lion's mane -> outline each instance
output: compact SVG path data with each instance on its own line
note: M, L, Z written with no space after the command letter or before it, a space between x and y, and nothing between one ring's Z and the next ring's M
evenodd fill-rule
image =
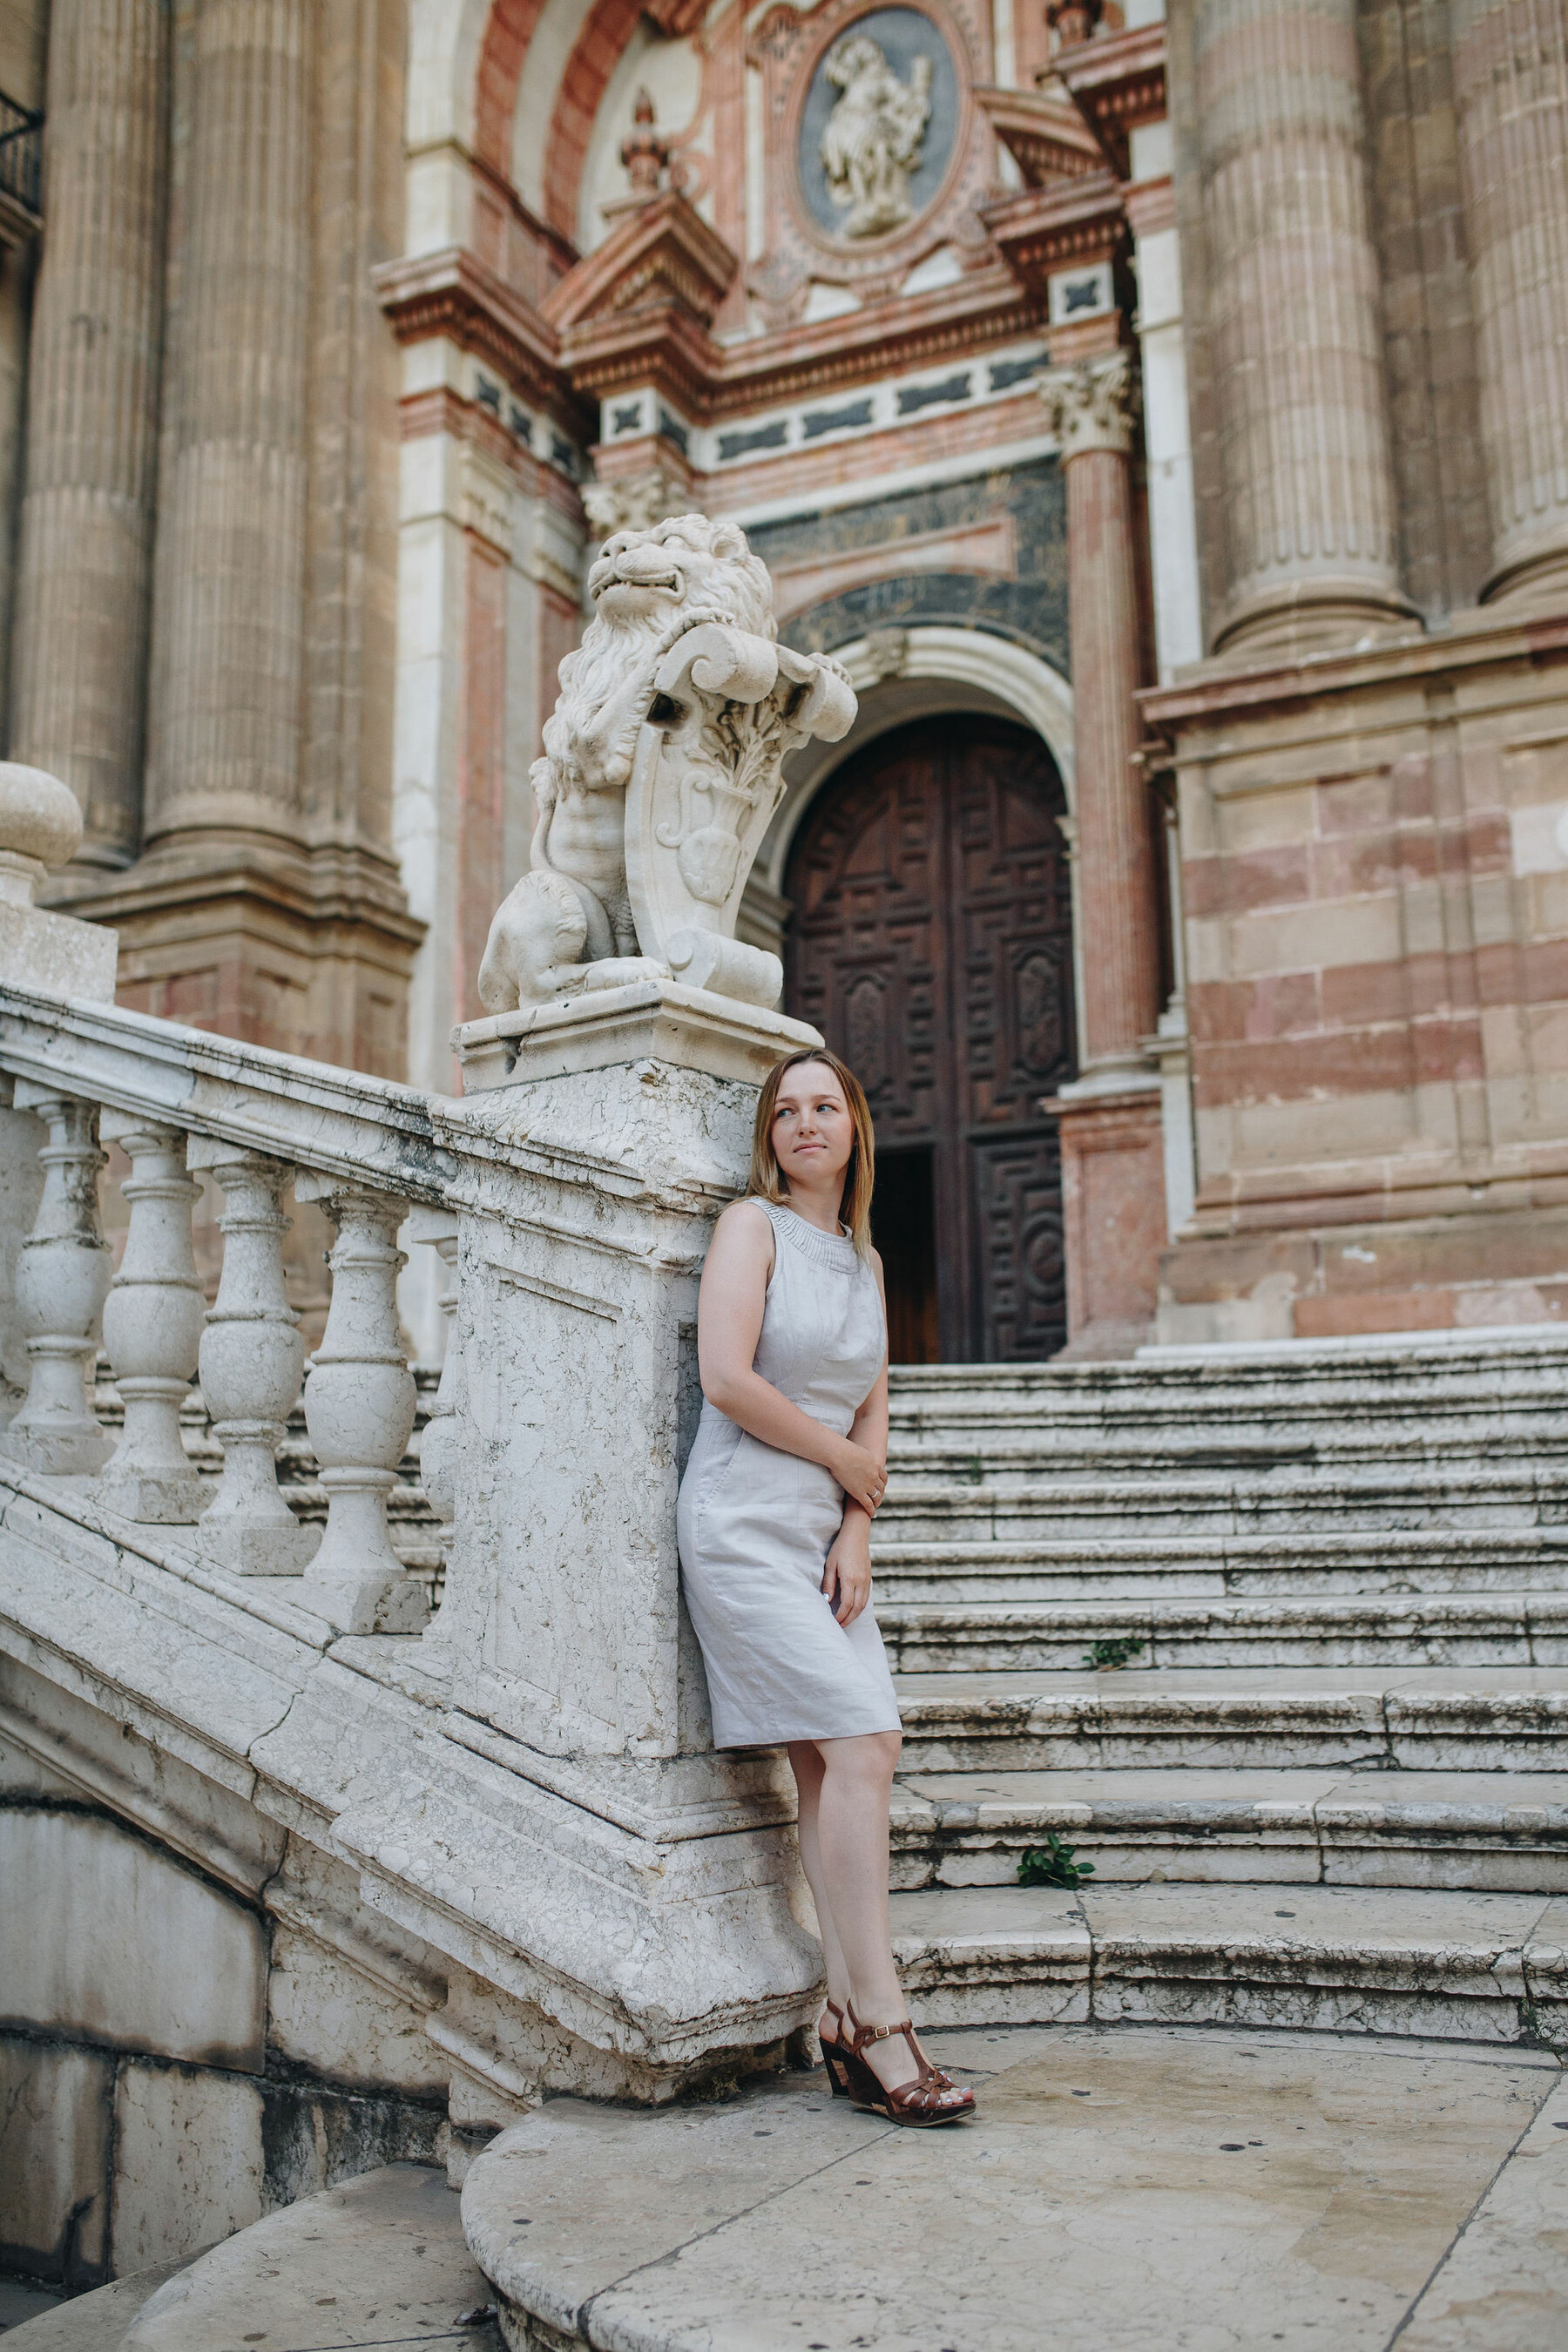
M738 526L693 514L665 520L648 530L619 532L605 543L605 552L632 546L671 546L684 576L685 593L679 610L620 620L596 611L579 646L559 667L560 697L543 732L545 758L538 766L548 771L567 767L601 707L631 671L654 662L688 628L701 621L719 619L771 640L776 637L769 575ZM553 772L534 778L552 800Z

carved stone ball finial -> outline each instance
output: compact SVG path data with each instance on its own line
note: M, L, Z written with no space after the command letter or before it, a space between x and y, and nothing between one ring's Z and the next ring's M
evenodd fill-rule
M647 199L658 194L671 150L668 142L659 137L656 128L656 111L651 93L644 87L637 89L633 109L634 129L620 148L620 160L627 173L635 198Z
M1121 351L1105 358L1083 362L1074 367L1052 372L1041 379L1039 389L1051 430L1059 441L1063 464L1093 449L1127 455L1139 412L1140 390L1130 354Z
M79 805L68 785L43 770L14 762L0 762L0 899L30 908L36 887L48 871L65 865L80 846L84 828Z

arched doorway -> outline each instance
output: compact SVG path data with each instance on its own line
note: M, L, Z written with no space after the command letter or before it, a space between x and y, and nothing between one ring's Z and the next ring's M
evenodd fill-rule
M1056 1130L1039 1101L1076 1074L1070 896L1061 778L1039 737L996 719L953 716L905 727L871 743L826 783L802 821L787 862L786 1007L816 1024L867 1083L879 1140L876 1237L887 1268L890 1351L895 1362L1039 1360L1066 1342L1066 1312L1059 1163Z

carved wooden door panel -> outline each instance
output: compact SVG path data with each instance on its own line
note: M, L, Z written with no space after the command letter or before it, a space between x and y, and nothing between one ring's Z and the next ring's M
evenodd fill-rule
M1075 1072L1070 900L1060 779L1038 739L997 720L963 717L915 724L882 739L841 771L809 811L793 849L786 888L794 908L787 942L787 1009L818 1026L867 1084L879 1137L878 1242L888 1269L890 1337L895 1360L1034 1360L1052 1353L1067 1338L1059 1164L1055 1127L1037 1105Z

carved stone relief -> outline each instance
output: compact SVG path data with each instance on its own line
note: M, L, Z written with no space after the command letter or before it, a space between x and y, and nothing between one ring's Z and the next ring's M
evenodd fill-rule
M808 11L775 5L761 16L748 38L746 58L762 75L771 242L748 268L746 287L771 327L784 327L802 316L812 280L847 287L868 300L896 289L915 266L941 246L957 249L966 269L994 257L974 208L987 194L993 146L971 92L991 71L991 12L977 0L908 0L868 10L864 0L823 0Z
M931 116L933 59L920 50L911 58L908 83L901 81L878 42L862 32L842 38L824 62L826 80L841 92L820 139L818 151L831 202L844 212L844 234L858 237L879 236L902 226L914 213L910 182L922 161L922 146Z

